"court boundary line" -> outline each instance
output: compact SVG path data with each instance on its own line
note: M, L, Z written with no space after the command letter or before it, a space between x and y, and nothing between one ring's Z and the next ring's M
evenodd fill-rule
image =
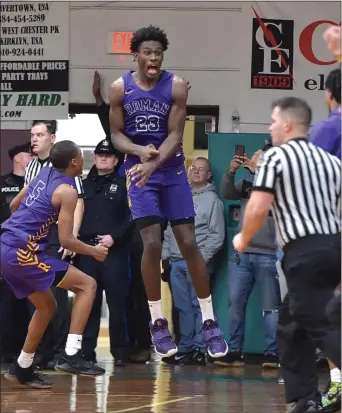
M38 394L37 391L33 393L32 389L28 388L19 387L19 385L18 384L18 391L15 391L16 390L10 391L0 391L0 394L18 394L19 390L23 390L27 393L34 394ZM144 397L147 398L152 396L150 395L128 394L108 394L108 397L134 397L138 398L140 397ZM49 395L70 395L70 392L55 392L51 390L47 389L45 390L41 390L40 389L39 394ZM77 392L77 396L89 396L94 397L94 393L84 393L78 394ZM193 397L199 397L197 396L190 396Z
M146 408L155 407L157 406L175 403L182 401L189 400L196 398L198 396L187 396L189 397L184 397L172 400L170 400L162 402L153 403L151 404L134 407L122 409L118 410L108 411L108 413L120 413L137 411Z

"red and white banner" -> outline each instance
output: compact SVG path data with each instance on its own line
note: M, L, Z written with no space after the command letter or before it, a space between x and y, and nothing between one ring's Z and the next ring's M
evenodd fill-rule
M315 2L310 4L303 2L261 2L259 3L246 3L243 7L243 19L246 30L246 34L243 39L245 53L241 54L241 90L240 107L242 113L249 113L248 122L259 122L265 120L272 101L282 96L298 96L307 100L313 109L314 121L326 116L326 106L323 92L325 80L328 73L338 65L334 57L327 48L322 36L325 30L331 25L340 25L341 6L340 2ZM263 103L255 106L255 102Z
M265 11L257 11L256 7L251 6L254 16L251 23L253 28L252 35L251 88L262 89L279 89L292 90L300 85L309 90L322 89L324 84L324 69L328 66L334 65L336 61L326 48L322 36L323 31L330 25L338 25L338 22L324 15L320 17L311 16L311 13L293 13L293 19L273 18L274 13L267 12L265 17ZM303 73L304 68L313 73L311 77Z

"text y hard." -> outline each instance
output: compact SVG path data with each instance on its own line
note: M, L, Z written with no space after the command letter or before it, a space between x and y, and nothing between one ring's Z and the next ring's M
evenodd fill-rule
M45 93L38 94L19 94L16 101L15 106L17 107L44 106L64 106L64 102L61 102L62 99L60 94L56 94L52 93L51 94ZM1 106L6 107L10 101L13 95L9 94L1 94Z

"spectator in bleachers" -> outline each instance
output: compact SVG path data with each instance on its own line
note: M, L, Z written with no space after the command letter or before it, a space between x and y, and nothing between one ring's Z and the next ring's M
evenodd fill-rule
M246 252L241 254L234 252L229 262L228 284L230 336L229 347L229 352L226 356L215 360L215 364L226 366L240 366L244 364L243 351L246 311L247 302L255 284L259 286L261 297L266 346L262 366L266 368L277 368L279 364L276 336L280 298L279 284L276 267L276 259L277 248L275 242L275 228L273 219L270 214L267 221L251 242ZM245 210L252 188L257 159L263 152L258 150L250 160L246 155L242 157L234 156L221 182L221 192L224 199L231 200L240 200L241 205L238 231L242 226ZM243 179L235 183L235 173L240 167L244 167L248 171Z
M162 256L163 261L169 261L171 266L170 282L174 304L179 316L179 331L180 339L178 345L178 353L162 360L169 364L203 365L206 361L205 354L207 345L204 341L202 331L202 316L199 304L187 266L186 262L181 255L170 225L169 225L165 233ZM199 157L194 161L189 169L189 179L192 189L195 211L195 232L197 244L208 267L209 276L211 276L213 260L215 255L223 245L225 237L225 228L223 204L215 190L215 185L211 182L211 173L209 161L205 158Z

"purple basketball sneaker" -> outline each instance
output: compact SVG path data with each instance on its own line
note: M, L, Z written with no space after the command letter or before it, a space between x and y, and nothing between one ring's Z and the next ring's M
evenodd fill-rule
M177 347L173 341L171 334L168 328L168 323L166 319L162 318L155 320L154 324L150 323L150 329L152 340L156 353L164 357L169 357L173 355L178 351Z
M204 337L208 344L208 351L209 355L213 358L217 358L225 356L228 352L228 346L225 340L216 320L211 320L209 319L204 321L203 326L203 331Z

